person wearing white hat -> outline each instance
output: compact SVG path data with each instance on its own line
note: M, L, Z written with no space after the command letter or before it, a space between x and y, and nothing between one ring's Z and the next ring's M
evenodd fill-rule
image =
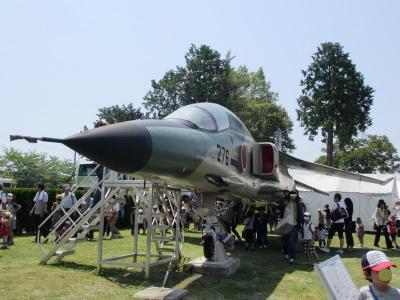
M303 214L304 221L303 228L303 229L304 250L307 264L308 263L310 262L311 255L312 257L313 255L318 263L319 259L318 255L315 250L316 229L314 224L311 223L311 215L308 211Z
M372 250L363 255L361 259L361 266L366 280L368 280L371 284L361 287L358 298L360 300L365 300L369 299L374 300L391 300L400 299L400 289L394 288L389 285L392 278L392 274L391 267L396 267L396 265L390 262L386 254L381 251L376 250Z

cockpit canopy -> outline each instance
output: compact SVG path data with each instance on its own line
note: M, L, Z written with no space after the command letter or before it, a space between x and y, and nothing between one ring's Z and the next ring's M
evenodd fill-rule
M252 136L242 122L230 111L224 107L215 103L205 102L202 103L197 103L181 107L177 110L164 118L167 119L179 119L187 121L192 123L201 129L212 131L222 131L227 129L231 129L245 135Z

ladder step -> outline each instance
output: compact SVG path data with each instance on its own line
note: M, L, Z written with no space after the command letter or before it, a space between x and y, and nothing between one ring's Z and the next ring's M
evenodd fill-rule
M74 243L80 242L84 242L86 241L86 237L78 237L74 238L69 238L68 241L71 242L76 242Z
M175 249L171 248L157 248L157 251L160 252L175 252Z
M99 230L100 226L99 228L99 225L82 225L82 229L97 230Z
M152 213L152 216L155 217L165 217L165 214L163 213L157 212L159 213Z
M154 236L152 237L152 241L168 242L172 241L172 239L168 237Z
M151 226L154 230L155 229L165 230L170 228L170 226L164 225L153 225Z
M100 216L100 211L96 211L91 217L90 219L94 220L96 217ZM104 214L104 216L110 216L112 215L112 211L107 210L107 212L105 209Z
M75 253L75 250L59 250L55 252L54 255L55 256L63 256L70 255Z

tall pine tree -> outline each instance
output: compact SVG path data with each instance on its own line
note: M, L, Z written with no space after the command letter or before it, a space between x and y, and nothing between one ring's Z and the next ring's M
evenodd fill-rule
M356 70L356 67L349 58L349 54L344 52L342 46L338 43L322 43L315 54L312 57L313 61L307 69L302 71L304 77L301 81L302 90L302 94L298 99L299 110L297 110L298 118L305 130L305 134L312 140L318 133L319 129L325 138L327 154L326 159L326 165L333 166L333 150L334 138L336 138L340 147L342 147L350 142L352 138L372 124L370 116L370 109L373 102L373 94L374 90L369 86L364 84L364 78L362 74Z

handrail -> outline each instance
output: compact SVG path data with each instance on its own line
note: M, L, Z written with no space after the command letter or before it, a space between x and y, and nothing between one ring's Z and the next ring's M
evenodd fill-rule
M49 233L47 235L43 240L46 243L51 234L55 234L55 232L68 218L74 225L81 220L86 213L80 214L78 218L76 218L74 222L71 217L74 213L78 211L79 206L83 203L94 190L99 189L99 187L104 181L108 179L111 175L110 173L106 173L102 180L100 182L94 183L92 187L88 189L86 193L66 212L63 215L53 227L53 230ZM50 219L54 214L57 210L61 210L62 207L61 204L39 225L37 235L39 238L40 234L40 230ZM88 176L94 172L101 165L97 165L89 174ZM40 246L41 243L37 237L37 242ZM77 185L75 189L79 188L80 185ZM56 242L59 240L55 241Z
M57 209L56 209L49 214L45 219L39 226L40 229L54 214L58 209L58 208L64 204L66 200L70 198L71 196L64 198L62 202L58 205ZM81 184L76 185L70 192L70 195L76 191L89 177L90 176L98 169L100 165L98 164L84 179L81 183ZM96 183L95 185L94 183L92 187L87 190L89 190L96 187ZM85 193L84 195L80 197L80 198L77 202L87 194ZM93 190L92 191L93 193Z

